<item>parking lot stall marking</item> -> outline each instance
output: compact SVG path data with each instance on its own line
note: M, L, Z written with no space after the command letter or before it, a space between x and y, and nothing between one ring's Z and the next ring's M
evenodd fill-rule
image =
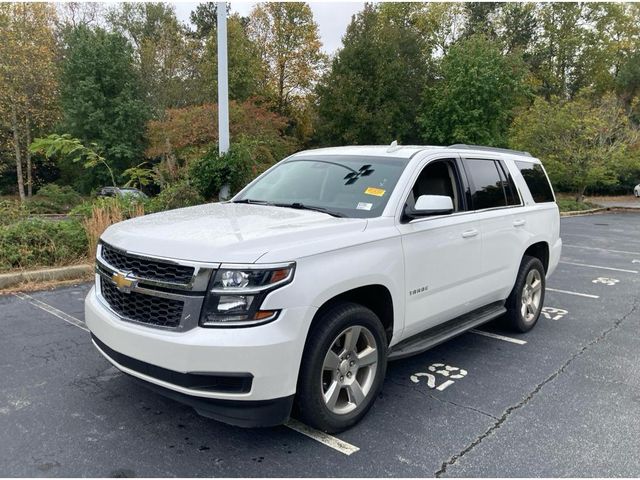
M614 253L618 253L634 255L640 255L640 252L623 251L621 250L607 249L599 247L593 247L574 245L567 244L563 244L563 247L583 249L590 250L596 250L610 252Z
M360 450L360 448L330 435L312 428L292 418L285 423L285 426L312 439L317 441L343 454L348 456Z
M610 286L616 285L616 284L620 282L620 280L612 278L606 277L599 277L593 280L592 279L592 283L600 284L604 284Z
M434 363L427 368L432 373L422 372L418 372L410 376L410 380L414 383L420 383L420 377L427 377L427 386L431 389L435 389L439 391L443 391L451 385L455 384L455 380L463 379L467 374L467 370L461 368L440 363ZM444 382L437 386L436 374L448 379L444 381Z
M27 301L34 306L51 314L58 318L87 332L89 332L83 321L76 318L54 307L27 294L20 292L12 294L16 297L24 301Z
M524 345L528 342L518 339L497 334L480 330L473 329L468 332L472 333L504 341L520 345Z
M556 321L562 319L569 312L563 309L552 307L544 307L541 312L541 313L545 318Z
M634 270L623 269L611 267L602 266L587 264L577 263L565 261L561 261L558 263L577 266L593 268L605 270L615 271L627 273L638 274L638 271Z
M564 290L559 289L549 288L547 286L546 290L553 292L562 293L588 298L597 299L601 298L597 295L587 294L583 293Z

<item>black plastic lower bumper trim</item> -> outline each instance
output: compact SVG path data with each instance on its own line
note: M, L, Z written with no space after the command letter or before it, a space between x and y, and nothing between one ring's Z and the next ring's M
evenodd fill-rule
M269 400L259 401L224 400L199 397L183 394L131 376L134 380L155 392L193 408L202 416L236 426L248 428L277 426L286 422L290 416L294 399L294 395Z
M237 426L250 428L255 427L269 427L284 424L289 417L293 406L294 395L268 400L236 400L214 399L184 394L141 379L132 375L128 376L146 387L166 397L192 407L202 416ZM92 333L92 339L104 353L120 365L156 378L156 376L121 362L123 358L138 361L113 350L98 339ZM159 368L146 363L140 362L141 364Z

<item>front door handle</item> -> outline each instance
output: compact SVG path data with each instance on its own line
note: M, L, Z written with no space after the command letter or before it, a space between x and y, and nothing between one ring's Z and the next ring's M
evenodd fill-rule
M513 222L513 226L516 227L524 226L526 224L526 220L522 219L518 219Z
M462 233L462 237L465 238L469 238L477 236L479 232L477 229L472 229Z

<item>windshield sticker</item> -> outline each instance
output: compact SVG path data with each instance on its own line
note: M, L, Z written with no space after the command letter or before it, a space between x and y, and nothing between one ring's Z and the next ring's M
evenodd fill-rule
M378 188L370 187L369 187L365 189L364 193L370 195L381 197L386 193L386 190Z
M356 209L361 210L367 210L367 211L371 210L371 209L373 205L372 203L360 202L357 205Z

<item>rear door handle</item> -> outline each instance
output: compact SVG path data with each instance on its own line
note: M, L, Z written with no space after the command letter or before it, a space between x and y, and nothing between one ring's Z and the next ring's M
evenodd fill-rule
M524 226L526 224L526 220L522 219L518 219L520 220L516 220L513 222L513 226L516 227Z
M462 233L462 237L465 238L469 238L477 236L479 232L477 229L472 229Z

